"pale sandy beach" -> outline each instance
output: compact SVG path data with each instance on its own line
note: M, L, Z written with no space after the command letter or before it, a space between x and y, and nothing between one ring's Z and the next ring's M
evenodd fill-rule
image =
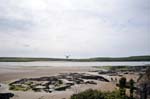
M107 82L99 81L98 80L97 85L93 85L89 84L85 85L83 84L74 86L70 89L68 89L65 91L58 91L50 93L42 92L35 92L29 91L25 92L17 91L12 91L8 90L8 84L13 81L24 78L30 78L46 76L50 76L57 75L60 73L84 73L90 71L97 70L96 68L90 67L83 67L79 66L75 67L76 66L72 67L59 67L47 66L43 67L39 66L38 67L34 66L30 67L16 67L18 66L9 67L1 66L0 69L0 83L3 84L4 84L3 87L0 88L0 92L10 92L14 93L14 97L11 99L69 99L71 95L77 91L80 92L90 88L95 89L101 90L104 91L111 91L116 89L117 88L115 83L111 82ZM126 77L130 79L131 78L137 79L138 78L137 75L126 75ZM110 79L109 77L106 78ZM119 77L118 78L119 80Z

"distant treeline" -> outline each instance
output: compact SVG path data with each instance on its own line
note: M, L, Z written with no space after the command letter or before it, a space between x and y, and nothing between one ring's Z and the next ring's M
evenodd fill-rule
M80 59L72 59L58 58L34 58L20 57L0 57L0 62L24 62L39 61L73 61L86 62L90 62L99 61L103 62L108 61L108 62L123 61L150 61L150 56L132 56L130 57L116 57L118 58L112 57L98 57L94 58Z

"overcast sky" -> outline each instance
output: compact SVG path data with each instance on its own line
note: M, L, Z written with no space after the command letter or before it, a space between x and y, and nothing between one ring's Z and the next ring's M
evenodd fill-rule
M118 57L122 56L145 55L150 55L150 0L0 0L0 56L15 56L38 57L63 57L66 55L71 55L72 58L94 57L103 56L107 57L110 56Z

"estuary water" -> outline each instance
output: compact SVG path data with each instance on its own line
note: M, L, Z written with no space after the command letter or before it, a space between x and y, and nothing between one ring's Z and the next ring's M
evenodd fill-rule
M11 67L16 66L136 66L145 65L149 65L150 63L150 62L146 61L142 62L144 61L140 62L76 62L60 61L36 61L34 62L0 62L0 67L3 66L1 67L6 66L4 67L8 66L7 67L13 66Z

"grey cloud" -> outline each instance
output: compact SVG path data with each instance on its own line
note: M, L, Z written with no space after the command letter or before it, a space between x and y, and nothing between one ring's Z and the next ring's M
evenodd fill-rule
M31 22L22 20L17 20L13 19L15 20L9 19L2 18L4 19L2 19L1 17L0 22L0 30L3 31L18 31L19 30L24 31L32 29L30 28L34 26Z
M150 24L150 11L149 0L100 0L44 0L0 0L0 50L0 54L3 56L47 56L51 57L55 56L60 57L68 53L75 57L81 57L104 56L120 56L137 55L150 54L150 47L148 43L150 40L149 28ZM7 49L12 49L11 51Z

